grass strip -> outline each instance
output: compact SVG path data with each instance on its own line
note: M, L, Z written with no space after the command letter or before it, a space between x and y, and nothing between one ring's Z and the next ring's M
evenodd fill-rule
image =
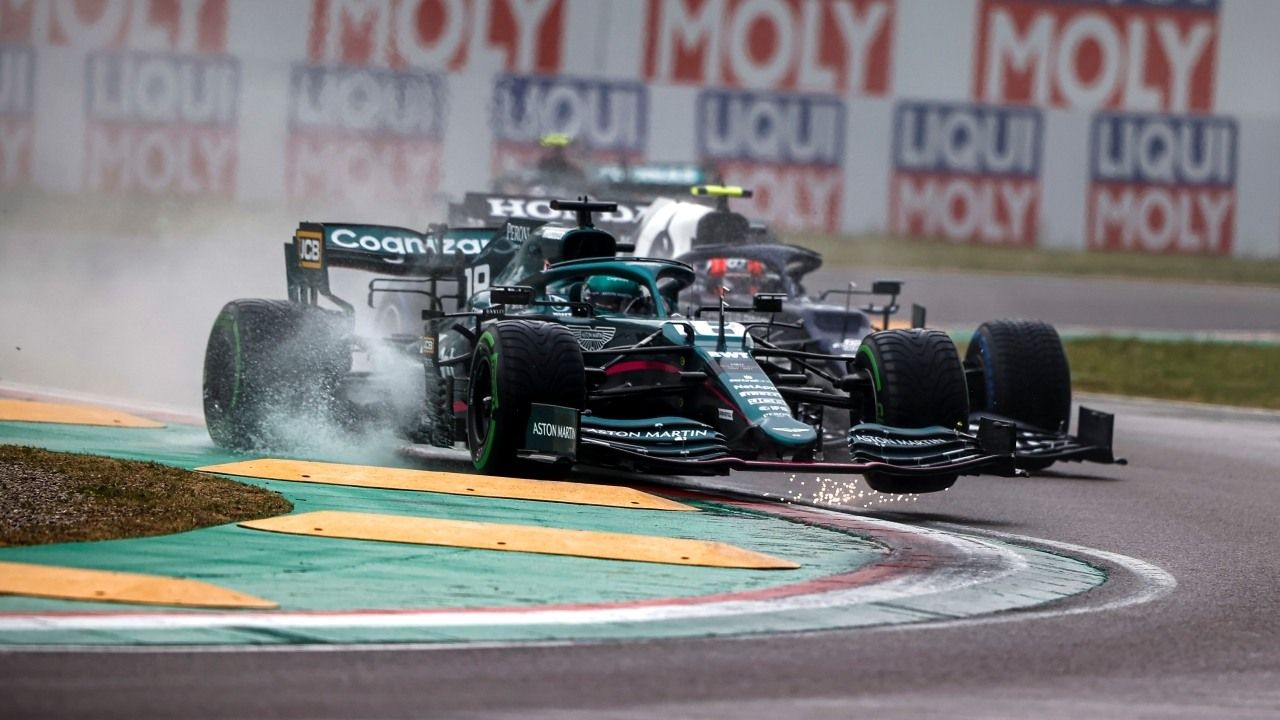
M277 493L227 479L153 463L49 451L24 446L0 445L0 546L115 539L175 533L203 527L290 513L292 505Z
M784 237L786 241L805 246L822 253L827 265L850 267L882 266L918 269L1091 276L1207 283L1230 283L1280 287L1280 260L1266 259L1249 260L1205 255L1160 255L1129 252L1083 252L1072 250L1035 249L977 246L938 240L918 240L880 235L854 236L814 234L791 234Z
M1071 339L1064 342L1072 373L1074 389L1080 391L1280 410L1280 346L1255 345L1189 341L1152 341L1117 338Z

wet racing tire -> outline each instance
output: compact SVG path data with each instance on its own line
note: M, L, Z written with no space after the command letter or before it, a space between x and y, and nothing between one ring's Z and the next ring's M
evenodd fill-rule
M954 429L966 429L968 416L968 395L962 363L955 345L946 333L937 330L897 329L873 333L864 338L854 363L871 377L872 398L870 406L875 422L893 427L916 428L939 426ZM866 475L868 486L881 493L924 493L941 491L953 486L958 476L953 474L907 478L871 473Z
M519 459L516 452L523 442L532 403L552 404L582 410L585 406L586 391L583 358L577 338L567 327L555 323L527 320L506 320L491 324L480 335L473 355L468 391L467 441L475 469L485 473L548 477L566 474L570 468L562 464L552 465Z
M351 365L352 325L350 318L340 313L281 300L239 299L225 304L214 323L206 347L203 376L203 407L210 438L220 447L239 450L272 447L290 443L275 420L331 420L338 408L337 387Z
M426 373L423 426L416 440L440 447L452 447L454 443L454 415L452 405L453 400L449 379L442 376L436 367L427 366Z
M1052 325L1040 321L1003 319L983 323L973 335L966 353L966 363L982 369L982 382L971 389L971 404L974 410L992 413L1050 432L1067 432L1071 409L1071 378L1067 358L1057 331ZM1046 469L1053 461L1021 460L1019 466L1030 470Z

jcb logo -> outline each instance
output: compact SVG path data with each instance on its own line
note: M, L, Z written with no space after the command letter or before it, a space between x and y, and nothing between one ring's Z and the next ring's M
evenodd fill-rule
M298 230L295 236L295 245L297 249L298 263L301 268L319 270L322 266L323 241L321 233L317 231L308 231Z

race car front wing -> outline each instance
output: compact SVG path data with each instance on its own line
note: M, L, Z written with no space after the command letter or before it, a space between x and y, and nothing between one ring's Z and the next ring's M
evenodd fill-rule
M974 432L982 422L992 420L1012 423L1016 430L1015 458L1020 466L1035 466L1057 461L1090 462L1125 465L1128 461L1114 456L1113 447L1114 415L1081 406L1079 410L1076 436L1063 432L1053 432L1016 422L1000 416L984 413L975 413L970 419L970 428Z
M1015 466L1016 427L1011 423L993 419L979 421L974 433L940 427L917 429L904 429L869 423L857 425L848 432L851 462L827 462L798 459L764 459L739 456L726 448L721 452L709 452L705 443L691 448L686 453L667 445L659 451L631 442L622 442L586 432L579 439L578 456L584 463L671 472L682 474L724 474L731 470L796 470L851 474L876 474L899 477L916 477L952 474L990 474L1010 477L1022 474Z

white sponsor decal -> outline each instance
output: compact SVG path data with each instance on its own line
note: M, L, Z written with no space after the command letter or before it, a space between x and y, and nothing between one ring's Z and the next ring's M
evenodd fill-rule
M509 218L576 222L576 212L569 210L559 210L551 208L551 199L510 197L491 197L484 198L489 208L489 216L496 218ZM619 202L616 212L601 213L597 216L601 221L622 224L632 224L637 221L640 207Z
M636 430L619 430L599 428L592 428L591 432L611 437L628 439L651 440L695 440L712 439L715 432L707 429L673 429L640 431Z
M595 327L569 326L570 331L576 336L581 347L585 351L600 351L614 336L617 329L610 327Z
M873 444L882 447L933 447L948 444L954 442L955 438L939 438L919 439L891 438L872 435L854 434L853 441Z
M532 426L532 434L536 436L543 436L563 439L576 440L576 428L569 426L543 422L535 422Z
M805 428L789 427L787 428L775 428L773 431L785 434L799 435L808 434L811 430L811 428Z
M531 228L526 226L507 224L505 230L506 240L511 243L516 244L521 244L529 239Z
M370 235L359 235L348 229L339 229L330 232L329 241L340 247L350 249L361 249L371 252L387 253L397 255L421 255L427 252L426 245L421 237L405 236L387 236L377 237Z
M487 245L489 241L487 238L453 238L445 237L440 240L440 251L444 254L450 254L461 253L465 255L475 255L480 253Z

